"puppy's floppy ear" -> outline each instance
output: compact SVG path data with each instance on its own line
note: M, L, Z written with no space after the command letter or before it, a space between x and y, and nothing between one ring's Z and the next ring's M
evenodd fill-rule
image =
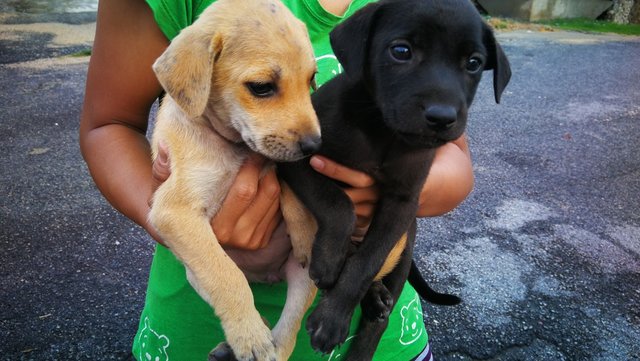
M501 95L508 83L511 77L511 71L509 62L503 50L496 40L492 30L486 23L483 23L483 42L488 51L488 55L487 65L485 66L485 70L493 69L493 83L495 99L496 103L499 103Z
M189 26L173 39L169 46L153 65L153 69L159 81L164 89L191 118L203 114L209 97L214 64L222 49L222 36L217 33L207 32L197 27Z
M366 66L366 61L368 54L370 36L375 22L376 14L381 7L380 3L372 3L362 8L332 30L330 34L330 42L335 55L349 77L353 79L361 79L363 70Z

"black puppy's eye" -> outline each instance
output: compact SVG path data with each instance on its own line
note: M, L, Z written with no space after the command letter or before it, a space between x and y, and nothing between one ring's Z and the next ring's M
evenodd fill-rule
M252 94L257 97L268 97L274 95L276 91L276 87L274 83L249 82L245 84Z
M471 56L467 61L466 65L466 69L469 73L474 74L481 70L484 64L483 59L479 56Z
M412 52L410 46L406 44L395 44L397 45L392 45L389 49L391 56L396 60L401 62L405 62L411 59L412 57Z

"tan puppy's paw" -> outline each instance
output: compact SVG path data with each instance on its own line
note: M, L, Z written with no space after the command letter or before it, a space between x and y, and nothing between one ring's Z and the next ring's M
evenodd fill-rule
M222 342L215 347L208 355L208 361L238 361L228 343ZM287 360L292 350L286 350L282 347L278 347L277 352L277 356L276 360L281 361Z
M251 323L259 327L252 329L245 327L248 324L243 322L244 325L233 325L230 327L225 327L226 338L233 351L236 360L241 361L277 361L276 354L276 348L271 331L261 320L259 323Z
M307 268L309 264L309 259L308 252L306 252L302 250L294 248L293 251L293 255L295 260L299 263L302 268Z

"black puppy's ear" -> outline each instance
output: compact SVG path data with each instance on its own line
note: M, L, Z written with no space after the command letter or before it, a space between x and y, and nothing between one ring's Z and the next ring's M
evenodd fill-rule
M360 79L365 66L369 47L369 38L372 33L372 29L378 9L380 8L380 4L376 3L372 3L359 10L332 30L330 34L330 42L335 55L349 77L353 79Z
M509 82L511 75L511 71L509 62L503 50L496 40L492 30L487 24L483 24L483 38L484 44L488 51L489 55L485 70L493 70L493 85L496 104L500 102L501 95Z

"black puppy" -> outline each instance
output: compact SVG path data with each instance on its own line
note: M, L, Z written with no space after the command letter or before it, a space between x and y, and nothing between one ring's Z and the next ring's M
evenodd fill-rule
M319 153L372 176L380 187L380 197L369 230L355 252L347 258L355 219L353 205L338 184L312 170L307 160L278 165L279 174L314 216L318 227L312 251L310 274L323 293L320 303L308 319L307 325L313 348L327 353L345 340L353 311L359 302L364 301L363 309L378 307L387 290L397 299L411 267L418 198L430 168L436 148L461 136L465 129L468 111L483 71L492 69L495 98L497 103L511 76L508 60L491 32L469 0L390 0L368 5L331 32L331 44L345 71L319 89L313 96L313 103L321 123L323 142ZM364 318L349 359L371 359L386 323ZM405 233L409 234L397 265L382 281L384 285L373 282L391 251Z

